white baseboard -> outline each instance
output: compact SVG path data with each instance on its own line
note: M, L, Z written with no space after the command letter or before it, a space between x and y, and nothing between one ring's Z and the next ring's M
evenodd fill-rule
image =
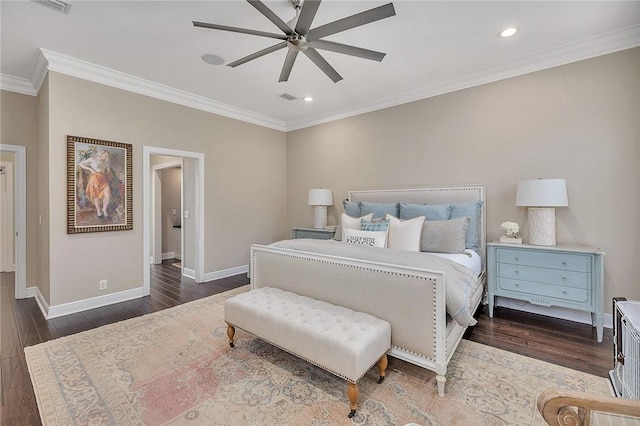
M53 306L49 306L44 297L36 286L35 299L46 320L96 308L138 298L143 297L143 287L133 289L77 301L62 304Z
M175 258L175 253L173 252L165 252L167 253L162 253L162 260L170 259Z
M26 288L25 298L31 298L36 297L36 296L38 289L38 288L34 286L35 287L30 287Z
M534 305L528 302L504 297L496 297L496 306L499 306L531 313L539 314L568 320L586 324L591 324L591 314L587 312L553 306L547 307ZM613 329L613 318L612 314L604 314L604 327Z
M206 282L228 277L244 273L248 273L249 268L248 265L244 265L236 267L213 272L205 273L203 278L205 283Z
M184 267L184 264L182 270L184 276L195 280L195 270L193 269Z

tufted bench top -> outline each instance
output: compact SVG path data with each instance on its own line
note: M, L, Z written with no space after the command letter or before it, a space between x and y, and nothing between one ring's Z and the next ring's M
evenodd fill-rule
M253 334L272 344L292 353L355 384L391 347L391 328L389 323L371 315L271 287L263 287L235 296L225 302L225 321L230 324Z

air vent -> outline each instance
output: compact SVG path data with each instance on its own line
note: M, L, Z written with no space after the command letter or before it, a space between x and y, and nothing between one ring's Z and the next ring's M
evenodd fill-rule
M286 100L291 101L298 99L296 96L286 93L282 93L284 94L278 95L282 98Z
M71 9L71 4L65 2L61 0L31 0L36 3L50 8L65 14L69 13L70 7Z

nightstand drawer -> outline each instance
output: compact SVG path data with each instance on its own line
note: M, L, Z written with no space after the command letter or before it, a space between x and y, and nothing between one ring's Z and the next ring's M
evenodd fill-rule
M568 301L580 304L590 303L590 290L581 288L568 287L546 284L540 284L526 281L504 278L498 278L498 286L502 291L517 293L518 297L526 296L533 303L544 305L552 305L551 301L545 302L546 298L562 301Z
M499 263L497 265L498 270L497 273L498 277L549 284L586 289L591 289L591 284L590 274L583 272L579 272L567 270L541 268L529 266Z
M335 231L333 230L321 229L293 228L292 237L295 239L303 238L314 239L328 240L334 237Z
M590 256L586 255L573 254L558 252L553 253L537 252L529 250L505 249L497 249L497 262L519 265L526 265L530 266L584 272L590 272L591 268Z

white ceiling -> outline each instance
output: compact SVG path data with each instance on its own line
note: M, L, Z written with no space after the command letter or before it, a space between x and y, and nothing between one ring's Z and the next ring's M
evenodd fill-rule
M304 55L299 55L288 82L277 83L287 49L275 52L235 68L208 65L200 59L205 52L219 55L228 63L276 43L274 39L192 27L193 20L279 33L279 29L245 1L91 1L69 0L72 6L69 14L62 14L29 1L1 1L1 5L1 83L3 89L35 93L39 86L37 65L42 47L51 69L115 85L125 86L144 94L163 93L159 97L283 130L289 130L410 101L640 45L640 1L548 1L469 1L394 1L396 16L333 35L326 39L388 53L381 63L325 51L319 51L345 79L335 84ZM328 0L321 4L311 28L387 3L379 1L342 1ZM295 14L287 0L264 2L286 22ZM498 30L515 25L520 31L510 39L497 38ZM314 102L284 100L278 96L285 92L300 97L313 96Z

